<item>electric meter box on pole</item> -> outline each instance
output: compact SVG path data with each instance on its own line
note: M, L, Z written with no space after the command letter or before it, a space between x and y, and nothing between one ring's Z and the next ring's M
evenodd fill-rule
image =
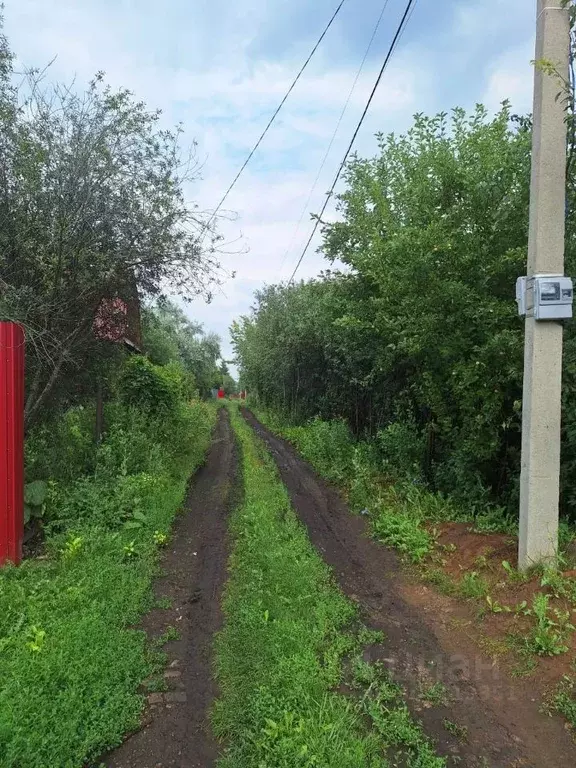
M516 284L516 298L519 315L533 316L537 320L559 320L573 318L573 284L571 278L560 275L535 275L530 277L523 276L518 278Z

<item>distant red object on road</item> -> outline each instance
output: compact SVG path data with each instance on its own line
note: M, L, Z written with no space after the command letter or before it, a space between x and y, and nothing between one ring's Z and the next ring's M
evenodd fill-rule
M221 387L218 391L217 397L219 398L217 399L221 399L225 398L225 392L223 388Z

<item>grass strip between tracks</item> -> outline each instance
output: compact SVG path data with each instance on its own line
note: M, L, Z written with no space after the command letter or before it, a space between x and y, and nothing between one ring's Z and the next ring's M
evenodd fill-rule
M339 591L328 568L312 546L302 525L297 519L271 457L235 408L230 406L232 421L241 451L245 498L233 514L231 525L233 550L224 602L225 625L216 641L216 670L221 692L212 714L214 730L227 746L219 768L317 766L347 768L388 766L390 753L403 752L403 764L415 768L443 768L445 759L437 757L418 724L412 720L399 691L382 668L374 666L368 671L360 658L362 647L379 639L365 629L359 628L354 604ZM359 695L348 695L338 691L344 688L358 688Z

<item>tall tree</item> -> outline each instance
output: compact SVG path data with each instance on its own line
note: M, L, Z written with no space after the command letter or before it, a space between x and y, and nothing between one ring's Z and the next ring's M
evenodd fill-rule
M46 403L73 395L74 374L89 369L96 352L93 322L104 300L156 297L168 288L187 297L208 292L216 271L216 238L208 219L184 201L183 183L196 180L198 171L193 155L182 157L180 150L180 129L166 130L159 126L159 113L150 111L127 90L112 91L98 74L85 93L57 84L44 87L42 79L32 74L18 91L11 87L11 57L4 38L0 42L0 255L1 315L25 323L29 340L26 416L28 424L38 417Z
M515 490L518 466L520 397L522 370L522 326L515 313L514 284L526 261L531 136L529 120L513 118L507 105L492 119L481 106L470 115L459 109L429 118L418 114L406 135L378 135L379 153L372 159L353 158L346 169L347 188L339 198L339 221L325 225L323 250L328 260L344 262L350 272L292 286L272 286L258 294L254 313L234 326L233 338L244 379L266 404L287 408L295 418L312 416L345 417L357 433L379 434L390 451L420 457L422 473L438 488L511 499Z
M154 306L144 310L144 350L155 364L165 365L170 362L179 362L188 373L192 375L200 394L204 397L208 396L211 390L217 383L220 375L218 364L221 355L220 340L217 335L204 332L202 325L189 319L180 307L167 300L161 300Z

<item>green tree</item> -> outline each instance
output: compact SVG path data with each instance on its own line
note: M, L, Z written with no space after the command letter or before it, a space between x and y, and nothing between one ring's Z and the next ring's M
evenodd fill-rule
M78 375L92 370L94 360L104 349L93 333L93 322L104 300L135 300L158 296L169 286L171 291L188 297L207 293L214 277L216 240L209 219L185 202L182 185L198 177L194 156L180 155L180 130L160 129L158 112L150 111L127 90L112 91L98 74L84 94L63 85L44 86L41 78L31 73L20 90L12 87L11 55L4 37L0 39L0 285L2 289L0 313L25 325L29 339L26 414L27 425L37 419L49 403L67 403L78 390Z
M193 377L199 392L203 397L207 397L218 380L219 374L218 361L220 357L220 339L214 334L204 332L202 325L189 319L181 308L172 302L165 299L143 311L143 342L145 351L153 363L160 365L166 365L171 362L178 362Z
M253 314L236 323L231 332L244 382L264 403L287 410L295 420L319 414L325 418L344 416L357 434L379 435L382 450L420 459L422 475L435 487L477 500L480 496L514 501L518 470L523 328L513 298L516 277L525 271L527 242L531 120L512 117L507 105L492 119L480 105L470 116L460 109L430 117L416 114L412 128L404 135L378 135L379 154L371 159L352 158L345 173L346 189L339 199L339 221L325 225L323 250L329 261L341 261L350 269L346 274L328 273L318 280L287 286L272 286L259 293Z

